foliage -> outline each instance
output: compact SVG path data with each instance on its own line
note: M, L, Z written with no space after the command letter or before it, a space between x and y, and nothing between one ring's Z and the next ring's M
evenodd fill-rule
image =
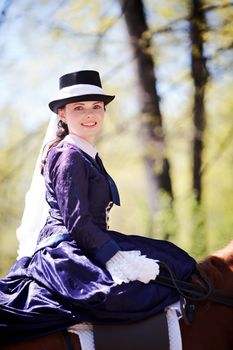
M9 120L10 121L5 127L5 136L4 143L0 149L1 153L0 164L0 274L3 274L9 267L15 259L18 244L15 233L16 229L19 225L22 214L25 193L28 189L33 168L35 160L41 140L41 129L33 133L27 134L27 133L22 126L19 119L14 118L15 113L11 110L8 110Z

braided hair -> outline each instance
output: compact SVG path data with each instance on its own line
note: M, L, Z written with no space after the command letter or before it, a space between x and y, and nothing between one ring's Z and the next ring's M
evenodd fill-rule
M41 163L41 173L43 176L45 166L47 161L48 155L52 148L57 146L69 133L68 127L66 123L61 120L59 120L58 125L57 124L58 128L56 134L56 139L51 142L44 147L48 149L47 150L44 157L42 158Z

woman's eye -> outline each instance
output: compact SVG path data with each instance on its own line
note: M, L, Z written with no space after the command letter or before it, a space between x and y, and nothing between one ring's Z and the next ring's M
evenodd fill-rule
M100 105L96 105L95 104L94 109L101 109L103 107Z
M76 106L74 109L79 111L83 110L83 107L81 106Z

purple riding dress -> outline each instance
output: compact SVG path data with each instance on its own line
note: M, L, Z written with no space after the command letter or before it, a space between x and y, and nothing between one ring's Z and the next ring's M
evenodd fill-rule
M196 264L195 260L182 250L170 242L152 239L135 235L127 235L109 230L107 222L108 214L113 203L119 205L119 197L115 183L105 171L95 161L96 150L90 144L86 144L77 137L70 135L56 147L50 151L45 170L46 191L47 201L50 207L47 221L39 236L37 249L33 256L19 259L13 266L6 277L0 280L0 342L29 338L39 334L45 334L65 328L76 323L88 322L95 323L118 322L128 322L148 317L162 310L179 299L179 295L175 289L160 286L152 282L145 284L139 281L135 281L128 283L116 284L106 268L106 262L120 250L125 251L139 250L149 258L165 262L175 274L177 279L188 280L195 269ZM161 266L160 275L167 275Z

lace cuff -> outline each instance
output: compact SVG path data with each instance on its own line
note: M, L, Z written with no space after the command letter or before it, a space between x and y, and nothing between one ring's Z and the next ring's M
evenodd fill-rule
M159 273L159 267L158 260L154 260L146 257L145 255L141 255L140 251L134 250L136 251L118 251L111 259L107 261L106 266L107 269L110 273L113 279L117 284L126 283L137 280L145 283L149 283L149 281L155 279Z

